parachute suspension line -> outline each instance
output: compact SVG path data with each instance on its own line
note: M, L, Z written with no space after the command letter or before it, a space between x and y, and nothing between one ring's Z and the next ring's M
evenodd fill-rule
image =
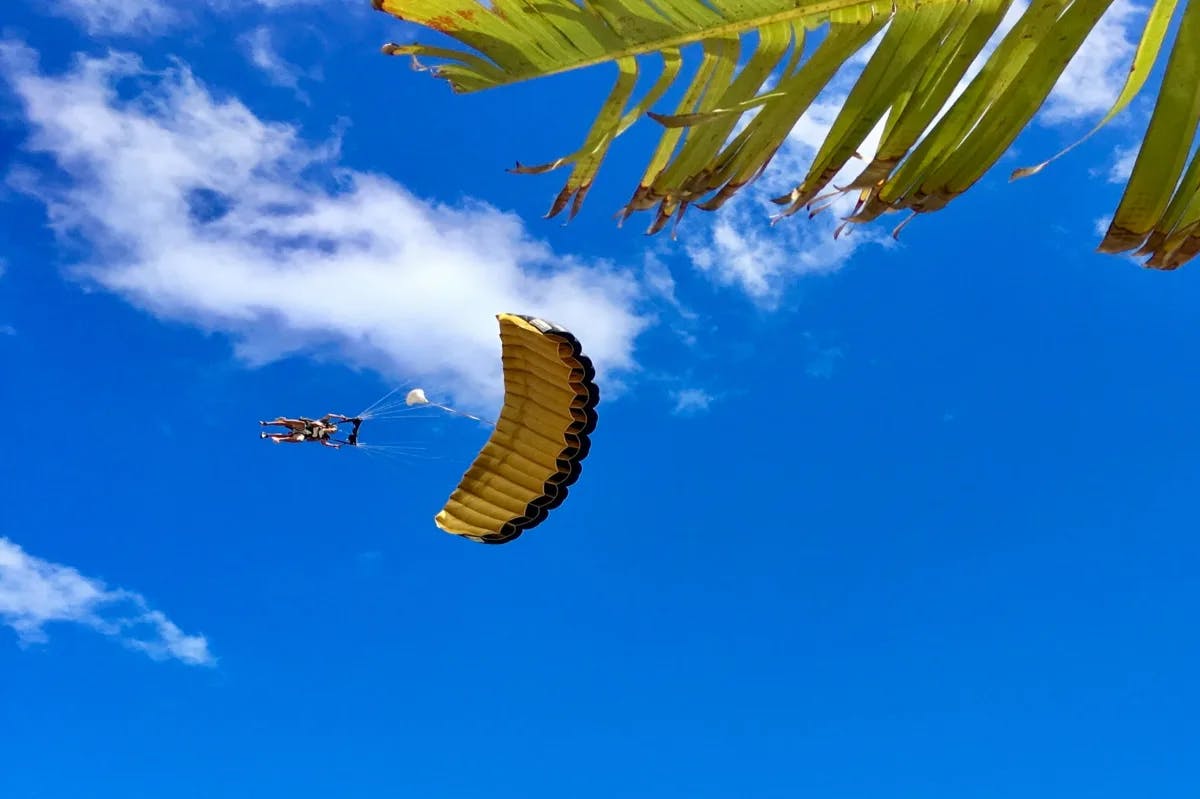
M409 391L405 399L406 404L410 406L429 406L440 409L446 412L486 424L495 428L495 422L464 412L442 404L430 401L426 396L422 389L417 388Z
M393 397L403 389L399 386L358 414L359 418L372 421L395 420L403 418L433 418L432 415L422 417L410 415L415 411L422 410L418 407L408 407L413 403L408 403L405 396Z
M418 413L425 408L384 408L372 411L368 414L360 418L365 421L402 421L412 419L432 419L441 415L431 410L427 410L423 413Z
M438 409L447 413L469 419L494 427L495 422L428 399L421 388L412 389L402 398L394 396L403 389L397 386L358 414L357 418L376 421L407 419L433 418L429 416L409 415L425 406Z
M373 417L382 414L399 410L400 411L406 410L406 405L402 399L395 399L371 409L368 415Z
M496 422L470 414L458 410L441 404L430 402L429 405L447 412L451 414L473 420L494 427Z
M439 460L442 456L431 454L427 448L372 444L364 444L360 443L357 447L358 450L373 458L397 461L401 462L419 460Z
M404 469L412 469L414 464L424 461L436 461L439 457L424 451L412 451L404 449L393 449L389 446L376 444L359 445L353 448L373 463L386 464L389 468Z
M372 411L377 411L386 405L391 405L391 403L386 402L397 393L402 390L402 386L398 386L390 391L356 415L361 418L367 418L371 415Z
M430 413L422 414L406 413L402 410L399 411L393 410L380 413L373 413L367 416L363 417L364 421L379 422L388 422L421 420L425 420L437 418L441 418L441 414Z

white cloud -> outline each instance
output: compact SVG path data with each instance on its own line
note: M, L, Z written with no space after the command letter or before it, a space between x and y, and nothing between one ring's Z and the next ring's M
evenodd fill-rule
M271 83L299 92L299 80L302 74L302 70L281 56L275 46L271 31L265 26L259 26L241 38L241 42L247 57L253 65L263 72Z
M149 33L168 27L179 19L172 5L161 0L57 0L46 5L55 13L71 17L91 35L132 35Z
M323 1L321 0L249 0L264 8L272 10L303 5L315 5ZM224 0L224 2L230 2L230 0ZM221 0L214 0L219 2Z
M1104 237L1107 233L1112 221L1111 215L1094 218L1092 225L1093 232L1099 237ZM1134 251L1122 253L1118 256L1127 262L1138 267L1144 267L1144 256L1137 256Z
M808 376L819 379L827 379L831 378L838 362L845 356L843 350L837 346L821 346L814 342L810 336L806 334L808 341L805 371Z
M55 0L42 4L54 14L71 18L90 34L97 36L115 35L124 36L136 36L161 33L179 25L188 17L188 12L197 6L203 6L219 13L229 13L248 8L274 12L288 7L319 4L320 0L204 0L192 6L184 6L170 0ZM355 6L354 0L342 0L348 9Z
M100 580L84 576L73 568L36 558L8 539L0 537L0 621L13 629L24 644L46 642L45 625L56 622L78 623L117 640L157 660L176 659L191 665L213 665L215 661L204 636L185 634L161 612L151 609L141 594L121 589L110 589Z
M669 268L655 252L647 251L644 257L642 281L645 287L650 294L663 300L678 312L681 317L688 320L693 320L697 319L697 314L684 306L678 298L676 291L676 282Z
M1110 108L1126 78L1135 48L1138 29L1144 20L1148 9L1136 5L1130 0L1116 0L1107 10L1064 71L1040 113L1040 120L1048 124L1063 124L1083 119L1098 120Z
M786 287L800 276L831 273L842 267L865 244L892 246L892 239L878 226L847 227L837 239L834 233L853 209L858 193L839 195L819 214L809 220L803 212L772 225L770 217L780 209L768 200L786 193L805 175L846 98L849 88L878 43L878 35L853 57L834 80L824 96L812 104L795 125L763 176L722 206L700 237L687 240L686 251L693 265L720 285L737 286L761 307L772 308L778 304ZM877 149L882 131L882 122L872 130L858 148L859 154L868 161ZM833 186L848 183L867 164L866 160L852 159L833 180Z
M962 79L954 88L945 104L934 119L934 124L942 118L965 91L970 82L979 74L1000 43L1009 33L1030 5L1024 0L1016 0L1007 9L996 28L980 52L968 67Z
M786 287L799 276L831 273L841 268L863 244L870 243L891 246L891 240L876 228L849 228L838 238L834 237L836 229L853 206L853 198L840 198L822 214L810 220L801 215L772 227L767 217L775 207L766 204L763 190L752 190L743 197L730 201L714 219L702 239L686 243L686 251L694 266L719 284L739 288L758 304L766 308L776 307Z
M1136 45L1130 37L1135 33L1147 10L1128 0L1115 0L1089 35L1059 79L1039 113L1039 121L1051 125L1073 123L1082 118L1101 115L1108 110L1124 81ZM1029 7L1027 0L1016 0L1009 7L996 30L955 89L937 119L941 117L960 96Z
M1141 146L1140 142L1115 148L1112 154L1112 161L1107 172L1107 180L1111 183L1121 183L1127 180L1130 176L1139 151Z
M420 377L431 387L477 409L493 405L502 390L495 312L535 313L575 331L606 380L634 367L634 340L649 323L637 310L639 284L629 272L556 253L528 235L520 219L479 202L450 206L418 197L385 176L338 167L336 143L312 148L289 125L265 122L236 99L217 99L181 66L151 74L131 55L78 59L70 71L57 77L41 74L29 49L9 44L0 62L24 107L29 150L50 155L67 180L28 167L10 177L13 183L45 203L51 224L60 236L83 240L93 254L75 273L161 316L232 334L243 357L256 361L332 347L339 357L393 376ZM136 74L145 90L135 97L119 97L115 82Z
M10 324L4 323L0 323L0 336L10 337L16 335L16 329ZM3 278L7 269L7 262L4 258L0 257L0 278Z
M672 414L686 416L699 414L708 410L715 399L715 397L702 389L696 388L686 388L671 393L675 403Z
M775 206L767 204L768 197L783 194L805 175L862 68L877 45L882 32L847 63L800 119L761 180L730 200L699 239L688 242L686 250L694 266L711 276L718 284L738 286L761 306L776 306L784 289L799 276L832 272L842 267L865 243L890 246L892 242L881 222L846 228L843 237L834 241L833 233L853 208L857 193L841 195L822 213L810 221L801 213L770 228L765 221ZM1063 124L1106 111L1123 82L1134 47L1130 37L1146 11L1127 0L1117 0L1098 24L1056 86L1038 119L1048 124ZM1011 5L995 32L953 93L940 114L945 114L1029 6L1019 0ZM863 160L851 159L830 184L835 186L849 183L877 151L883 123L875 127L857 149Z

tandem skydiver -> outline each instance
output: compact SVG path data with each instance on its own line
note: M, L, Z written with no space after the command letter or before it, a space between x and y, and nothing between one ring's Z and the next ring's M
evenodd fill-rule
M287 432L269 433L265 431L260 433L260 438L269 439L274 443L290 443L317 442L330 448L339 449L342 445L357 446L359 430L363 417L350 417L340 414L329 413L319 419L278 417L271 421L260 421L260 426L278 426L286 428ZM352 430L344 442L332 437L340 432L340 425L346 423L352 424Z

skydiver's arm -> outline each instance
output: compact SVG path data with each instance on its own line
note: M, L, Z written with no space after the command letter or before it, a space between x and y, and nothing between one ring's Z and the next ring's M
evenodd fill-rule
M342 445L339 443L333 443L327 440L322 440L321 443L324 446L336 449L340 449Z

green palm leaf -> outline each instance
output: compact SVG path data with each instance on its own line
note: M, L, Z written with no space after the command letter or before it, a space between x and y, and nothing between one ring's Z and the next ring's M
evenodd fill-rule
M495 0L375 0L377 8L455 39L462 48L387 44L385 53L437 60L431 71L459 92L473 92L607 62L615 62L619 76L580 149L546 164L515 167L518 172L541 172L570 165L572 173L547 214L577 213L614 139L645 115L664 127L640 182L620 216L653 210L650 232L658 232L692 205L713 211L762 173L799 119L833 77L871 38L886 28L805 175L787 195L777 198L783 216L793 214L839 192L858 192L858 204L848 223L863 223L895 210L916 214L938 210L971 187L999 159L1045 101L1062 72L1114 0L1034 0L971 80L966 77L1013 0ZM1123 110L1145 85L1176 16L1178 27L1150 124L1123 197L1100 249L1146 255L1148 267L1173 269L1200 253L1200 156L1191 153L1200 119L1200 1L1155 0L1121 94L1097 129ZM883 137L873 158L847 186L831 186L871 130L883 122ZM700 44L700 62L674 109L651 110L681 77L681 47ZM803 59L805 36L819 30L820 43ZM663 67L652 81L643 80L643 68L660 60ZM1015 179L1039 172L1048 162L1014 172ZM650 83L637 100L638 84Z

